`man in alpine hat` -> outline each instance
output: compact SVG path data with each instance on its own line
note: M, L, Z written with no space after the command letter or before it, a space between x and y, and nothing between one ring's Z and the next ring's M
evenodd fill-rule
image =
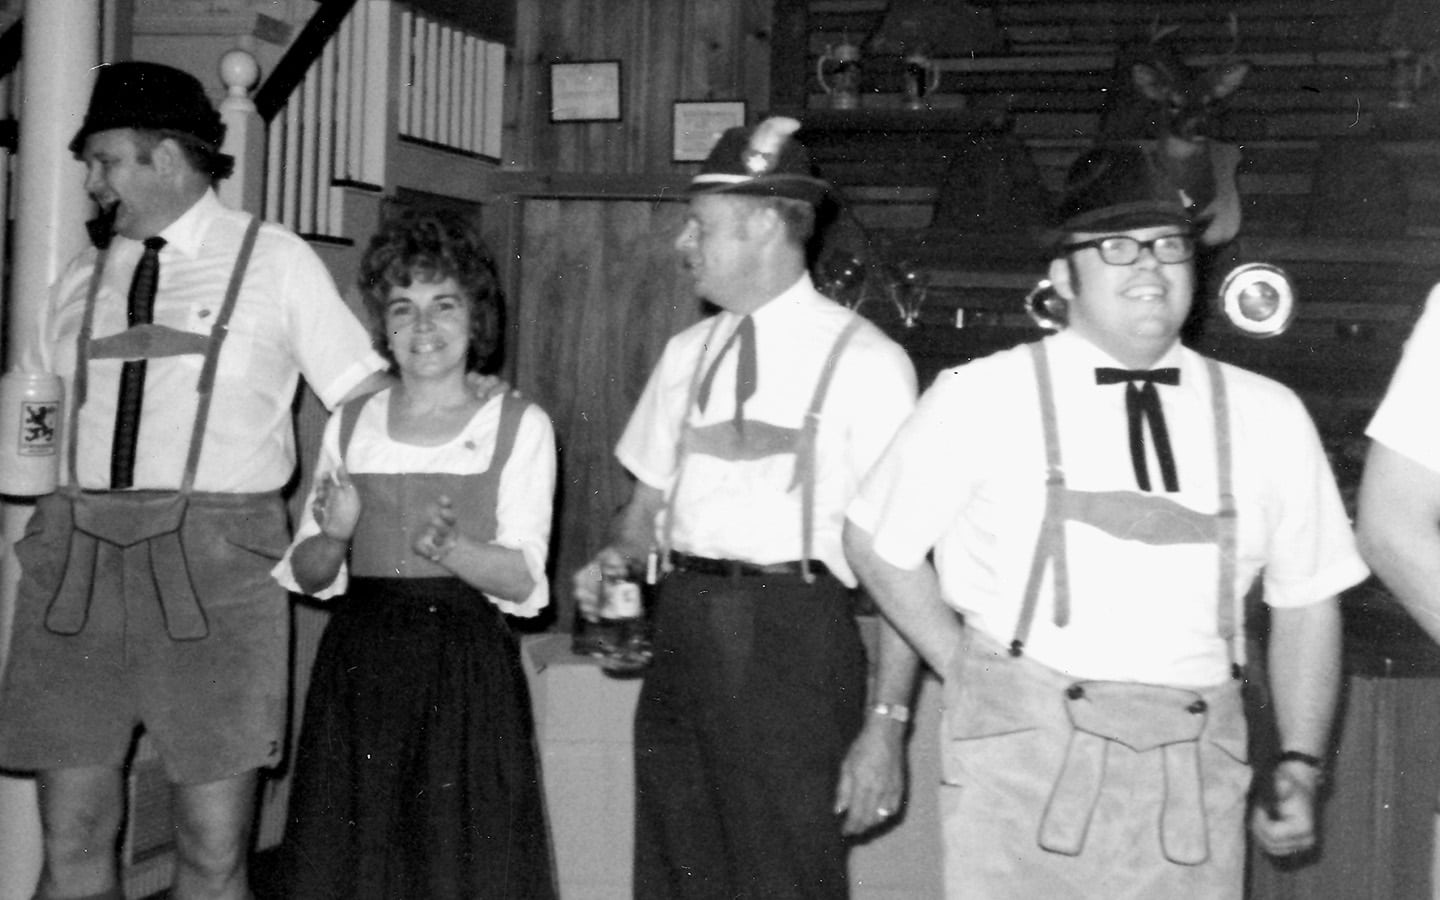
M864 585L944 681L941 802L948 896L998 898L1241 898L1251 762L1242 710L1243 599L1258 578L1270 611L1269 677L1283 750L1273 771L1275 801L1251 816L1256 839L1269 853L1291 854L1315 845L1316 805L1340 678L1338 593L1366 576L1314 426L1297 396L1275 381L1202 357L1179 342L1193 298L1195 235L1181 195L1135 148L1113 146L1084 155L1072 169L1050 242L1049 279L1066 306L1068 324L1052 336L941 373L849 507L845 545Z
M625 570L657 548L666 574L657 594L653 664L645 679L635 723L636 782L635 893L636 898L835 898L848 896L845 835L878 825L899 810L903 794L903 745L917 658L891 629L881 626L877 675L867 701L867 663L848 594L856 580L840 546L843 512L856 486L913 405L916 375L903 350L866 320L817 292L806 269L805 247L827 185L814 174L792 118L725 131L690 185L689 213L675 245L703 297L721 310L670 339L617 446L616 456L636 479L631 498L617 517L611 543L574 577L581 609L595 607L601 571Z

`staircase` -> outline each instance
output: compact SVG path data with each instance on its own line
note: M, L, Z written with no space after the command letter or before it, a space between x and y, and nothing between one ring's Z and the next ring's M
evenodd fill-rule
M1043 271L1044 260L1014 217L1027 198L1054 196L1073 157L1094 141L1117 53L1126 43L1146 39L1159 12L1192 67L1203 66L1231 49L1228 14L1239 13L1238 53L1252 68L1222 122L1223 136L1243 149L1240 181L1245 223L1229 254L1236 261L1265 261L1282 267L1297 281L1300 315L1286 335L1266 340L1237 337L1212 316L1191 342L1201 350L1281 379L1302 393L1324 430L1354 431L1377 402L1430 285L1440 279L1440 88L1422 81L1406 107L1398 107L1392 51L1384 45L1388 4L1379 0L1156 4L1134 0L1007 0L972 7L992 23L999 41L979 52L942 56L947 35L936 35L940 87L924 110L902 110L900 55L879 50L875 40L896 0L810 0L807 20L811 72L827 49L847 39L866 48L860 110L828 110L830 98L813 76L798 114L821 170L838 182L866 235L847 239L860 255L907 260L923 269L931 287L915 327L884 323L904 341L925 373L1033 336L1020 300ZM978 212L973 184L967 209L946 208L956 174L986 165ZM881 321L893 317L876 290L863 308Z

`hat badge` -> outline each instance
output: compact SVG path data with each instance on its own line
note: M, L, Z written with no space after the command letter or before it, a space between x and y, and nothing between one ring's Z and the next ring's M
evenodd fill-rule
M741 155L742 164L751 177L758 177L773 171L778 163L785 143L800 127L799 121L788 117L771 117L761 122L756 128L749 139L748 145Z
M762 151L750 146L742 154L742 163L747 172L756 177L763 175L774 168L779 154Z

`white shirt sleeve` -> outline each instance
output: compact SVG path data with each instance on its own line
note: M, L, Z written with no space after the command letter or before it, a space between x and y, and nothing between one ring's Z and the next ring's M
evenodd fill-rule
M671 339L648 380L615 450L617 460L643 484L663 491L668 489L675 475L680 427L684 420L695 361L677 347L683 333Z
M1383 400L1366 431L1367 435L1391 449L1436 472L1440 472L1440 416L1434 413L1436 388L1440 385L1440 284L1430 291L1423 312L1405 345L1402 357Z
M1272 410L1265 425L1271 437L1264 451L1270 464L1262 485L1267 495L1268 552L1262 573L1265 603L1277 607L1303 606L1329 598L1363 580L1369 572L1357 552L1351 526L1315 426L1297 397L1290 405Z
M525 410L518 429L510 458L500 479L495 544L521 551L535 585L530 595L518 604L487 594L496 607L509 614L524 617L534 616L549 604L550 593L546 567L551 529L557 467L553 426L548 416L538 406L531 404Z
M329 271L315 253L299 239L287 233L282 239L296 241L298 246L285 247L287 257L281 289L288 320L291 350L306 381L329 409L333 409L349 392L371 374L386 367L385 361L373 347L370 334L339 293Z
M871 470L916 405L916 377L913 364L900 346L888 340L868 344L862 353L842 353L836 372L831 396L844 402L834 404L833 408L845 417L848 464L857 485Z
M964 422L976 420L974 410L966 411L967 390L959 371L953 369L940 374L868 475L848 509L846 517L872 535L874 551L887 562L907 570L920 564L961 512L975 486L968 473L984 471L979 445L966 447Z

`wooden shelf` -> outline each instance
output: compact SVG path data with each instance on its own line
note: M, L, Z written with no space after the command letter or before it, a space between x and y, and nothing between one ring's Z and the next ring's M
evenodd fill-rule
M797 138L809 145L814 139L829 143L838 137L847 139L852 136L872 134L929 136L939 134L971 133L995 131L1004 126L994 115L961 109L939 109L911 110L900 108L864 108L849 110L807 108L803 109L775 109L770 114L794 117L803 124Z

